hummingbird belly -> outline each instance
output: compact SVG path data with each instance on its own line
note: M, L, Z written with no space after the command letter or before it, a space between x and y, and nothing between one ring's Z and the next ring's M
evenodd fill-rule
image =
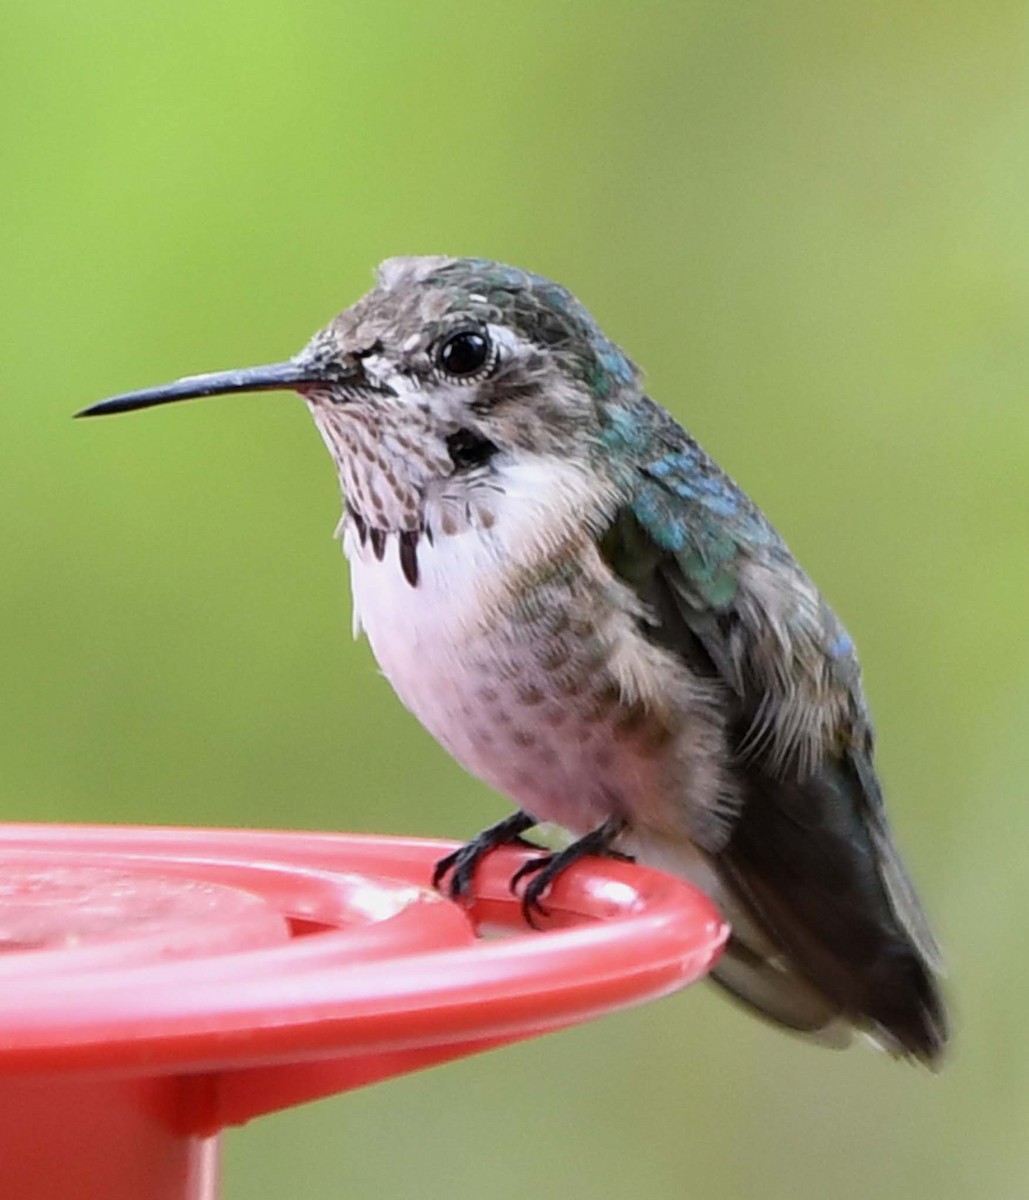
M470 529L454 537L420 542L418 584L413 588L400 571L395 535L390 535L381 561L348 532L344 544L351 563L355 618L368 637L378 663L402 702L464 767L536 817L584 834L617 814L636 827L682 843L697 834L702 842L720 840L728 793L723 781L724 737L706 684L691 678L682 665L644 641L621 593L595 555L557 556L527 566L499 562L496 540Z

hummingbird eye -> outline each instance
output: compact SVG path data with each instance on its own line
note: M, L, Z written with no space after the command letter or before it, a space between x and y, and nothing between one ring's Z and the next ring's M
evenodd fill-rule
M464 329L453 333L440 343L436 355L436 364L439 371L449 377L467 382L487 374L495 363L495 351L485 331L481 329Z

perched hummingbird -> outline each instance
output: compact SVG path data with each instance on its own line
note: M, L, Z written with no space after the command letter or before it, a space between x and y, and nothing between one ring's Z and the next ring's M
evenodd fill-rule
M579 840L522 868L517 877L530 919L555 876L587 852L624 854L691 879L722 905L734 932L714 975L722 987L783 1026L840 1045L855 1027L895 1054L937 1063L947 1037L936 946L889 831L873 762L873 735L853 643L764 514L644 389L639 370L565 288L527 271L481 259L406 256L384 262L375 287L285 363L197 376L104 401L81 415L122 412L192 397L283 388L301 393L335 463L346 505L339 530L350 564L355 620L401 700L461 764L515 801L518 810L439 863L435 880L457 898L469 893L480 856L545 820L566 827Z

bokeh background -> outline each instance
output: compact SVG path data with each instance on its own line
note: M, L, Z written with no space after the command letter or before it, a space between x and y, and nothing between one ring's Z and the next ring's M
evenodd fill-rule
M1025 3L619 3L528 0L515 4L94 0L90 3L0 3L0 338L0 663L3 671L1 812L9 819L269 825L465 836L506 811L506 802L460 772L399 707L363 645L350 642L346 567L331 536L339 506L335 476L299 401L280 394L199 404L82 425L69 414L105 394L202 370L281 359L369 285L372 265L398 252L477 253L530 266L571 286L647 370L652 390L759 499L844 616L861 647L895 825L948 951L957 1031L950 1063L938 1078L861 1049L842 1054L811 1048L746 1018L705 987L610 1020L263 1121L227 1137L227 1198L523 1197L995 1198L1029 1196L1029 871L1026 592L1029 341L1029 15Z

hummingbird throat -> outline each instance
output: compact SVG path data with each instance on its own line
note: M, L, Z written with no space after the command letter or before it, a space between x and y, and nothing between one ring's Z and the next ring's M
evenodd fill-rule
M396 554L402 573L412 587L419 586L419 543L455 535L470 529L492 530L504 488L489 466L497 448L486 439L462 427L444 435L430 414L410 405L370 406L359 403L340 404L310 396L307 403L336 467L346 509L336 531L348 553L370 551L379 562ZM357 547L348 543L347 534L352 529ZM396 541L397 551L388 550Z
M444 443L430 431L427 422L409 409L397 414L378 405L375 412L361 402L342 404L309 399L309 405L316 424L336 466L342 492L348 507L368 529L380 530L383 534L424 531L426 490L431 479L448 473L453 469Z

